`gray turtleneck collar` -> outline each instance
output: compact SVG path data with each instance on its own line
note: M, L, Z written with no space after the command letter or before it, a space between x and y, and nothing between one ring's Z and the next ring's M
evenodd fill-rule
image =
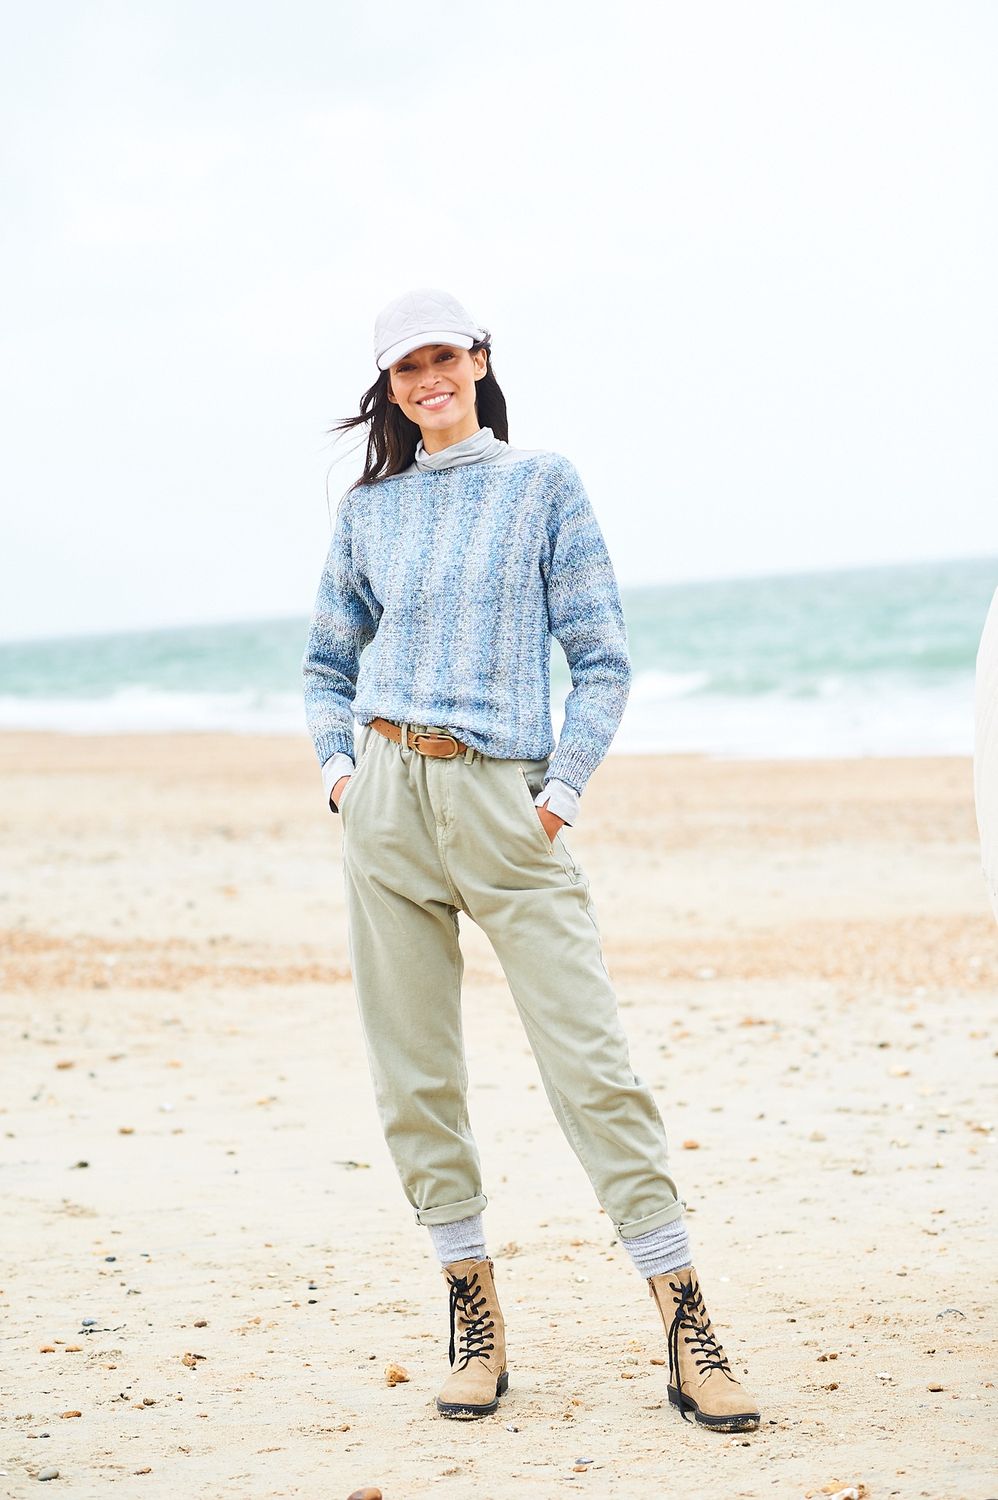
M510 445L495 437L492 428L487 426L433 454L426 453L421 437L417 443L413 467L418 470L439 470L479 461L495 459L504 453Z

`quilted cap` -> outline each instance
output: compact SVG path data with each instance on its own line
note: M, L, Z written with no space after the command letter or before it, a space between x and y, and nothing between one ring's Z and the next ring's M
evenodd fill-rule
M416 288L390 301L378 314L375 322L374 347L377 366L382 370L411 351L426 344L441 343L470 349L475 342L487 336L487 330L480 327L459 301L445 291L437 288Z

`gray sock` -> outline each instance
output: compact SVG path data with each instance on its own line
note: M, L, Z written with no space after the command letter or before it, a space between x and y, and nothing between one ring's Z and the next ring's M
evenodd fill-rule
M464 1259L486 1259L486 1251L482 1213L450 1222L450 1223L428 1226L434 1247L443 1266Z
M683 1216L675 1220L632 1238L620 1237L639 1273L646 1278L692 1265L691 1248Z

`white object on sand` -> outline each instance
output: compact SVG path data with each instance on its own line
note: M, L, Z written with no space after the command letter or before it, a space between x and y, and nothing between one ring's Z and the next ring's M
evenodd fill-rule
M998 589L996 589L984 626L976 661L974 778L976 810L980 837L982 866L997 919L998 915Z

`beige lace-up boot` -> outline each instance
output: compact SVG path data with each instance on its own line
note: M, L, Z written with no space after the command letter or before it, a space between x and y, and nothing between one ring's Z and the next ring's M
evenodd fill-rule
M484 1416L497 1410L500 1398L508 1387L504 1323L496 1295L491 1257L482 1260L466 1259L443 1266L443 1272L450 1288L450 1335L449 1358L451 1370L436 1399L437 1409L447 1417L469 1419Z
M667 1332L669 1356L668 1394L671 1403L679 1407L683 1419L688 1420L687 1411L692 1411L697 1422L712 1429L727 1432L751 1431L758 1427L761 1415L757 1405L732 1374L728 1360L713 1330L694 1267L686 1268L648 1278L650 1293L657 1305Z

